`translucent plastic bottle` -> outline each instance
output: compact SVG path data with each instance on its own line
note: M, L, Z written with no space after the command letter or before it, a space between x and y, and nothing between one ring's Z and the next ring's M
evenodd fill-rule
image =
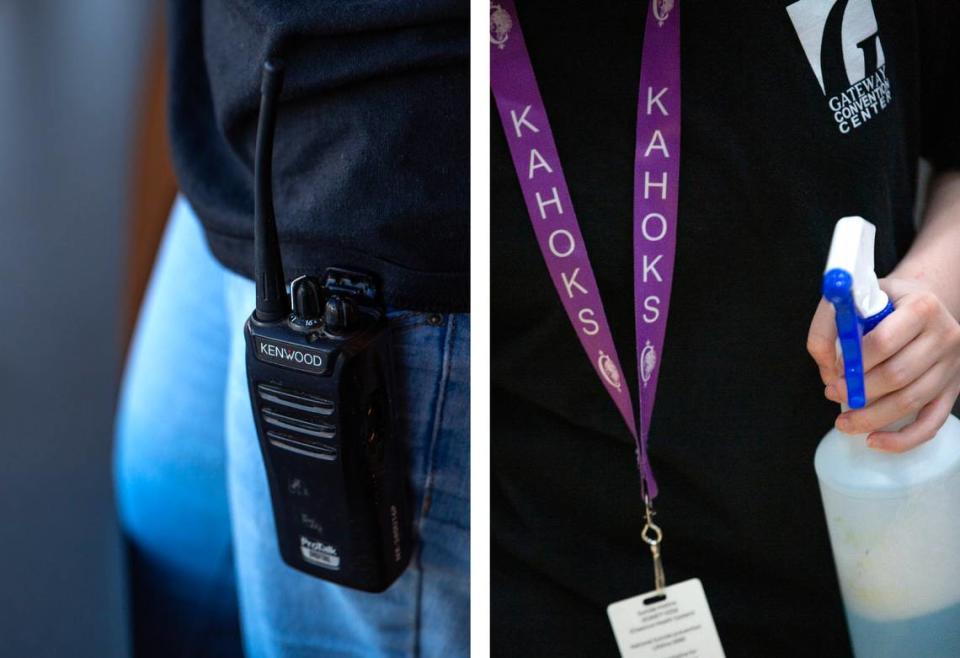
M960 421L952 415L933 439L901 455L867 448L864 435L847 435L834 428L823 438L816 452L815 464L854 651L858 658L960 658ZM847 217L837 223L824 280L824 296L834 304L851 408L865 406L860 343L862 336L893 310L873 274L873 225L858 217Z

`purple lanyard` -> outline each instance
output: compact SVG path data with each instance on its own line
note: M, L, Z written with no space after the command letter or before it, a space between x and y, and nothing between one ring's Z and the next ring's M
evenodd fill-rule
M646 452L667 320L675 256L680 152L680 53L679 0L651 0L647 15L641 66L636 138L633 230L635 315L639 381L639 433L630 394L623 377L619 359L562 169L555 143L519 23L513 0L491 2L491 85L536 238L561 301L587 355L637 443L637 463L645 493L651 500L658 492Z

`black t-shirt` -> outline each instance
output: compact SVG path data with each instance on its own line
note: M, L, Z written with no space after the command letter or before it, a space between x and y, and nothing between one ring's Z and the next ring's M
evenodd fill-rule
M372 2L231 0L171 0L171 132L174 163L181 188L202 220L212 252L226 267L250 277L252 272L253 160L262 62L269 56L279 55L286 63L285 87L280 102L274 152L275 206L287 279L335 265L367 270L382 276L387 303L416 310L466 310L468 306L468 214L469 122L467 1L461 0L377 0Z
M682 148L676 269L650 444L651 462L660 486L657 519L664 529L663 556L668 582L701 577L728 656L846 656L850 650L813 464L814 450L839 411L824 398L818 373L804 346L835 221L844 215L862 215L877 225L876 264L881 276L892 269L911 244L918 157L924 155L940 168L960 166L958 3L885 0L744 2L685 0L682 5ZM539 252L495 109L492 146L493 359L492 368L492 611L494 656L617 656L605 611L607 604L652 588L650 552L641 540L642 510L632 439L585 356L557 297ZM634 141L645 2L562 3L522 0L518 12L627 380L636 393L632 285L632 200Z

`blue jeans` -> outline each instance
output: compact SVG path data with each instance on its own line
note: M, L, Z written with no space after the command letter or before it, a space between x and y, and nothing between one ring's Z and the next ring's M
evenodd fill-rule
M408 441L410 484L414 492L418 546L407 572L384 594L368 594L333 585L285 566L279 556L267 483L254 426L245 378L243 323L254 307L254 283L225 270L209 253L198 220L185 200L179 199L173 209L130 352L118 412L115 463L116 484L121 520L131 551L135 644L140 652L168 656L237 656L242 645L247 658L279 658L405 656L466 657L469 645L469 322L467 314L436 315L403 311L390 312L397 366L399 421Z

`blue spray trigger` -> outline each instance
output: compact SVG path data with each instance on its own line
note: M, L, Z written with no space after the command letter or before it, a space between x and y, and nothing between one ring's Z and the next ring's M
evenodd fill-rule
M837 331L844 364L844 374L847 386L848 404L849 408L863 408L866 404L862 347L862 337L874 328L895 309L889 300L883 310L866 318L860 316L853 298L853 276L847 271L840 269L831 269L824 274L822 291L824 298L834 306Z

